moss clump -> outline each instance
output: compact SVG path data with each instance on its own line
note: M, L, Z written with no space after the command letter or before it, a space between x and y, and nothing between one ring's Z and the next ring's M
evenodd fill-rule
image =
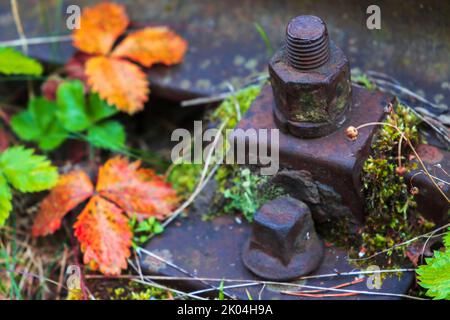
M239 121L239 116L243 116L247 111L254 100L259 94L261 90L262 86L260 85L253 85L238 91L235 95L224 100L214 112L208 117L210 122L221 122L228 118L225 129L231 129L235 128ZM239 114L238 114L237 110L237 106L239 106Z
M243 116L250 107L251 104L260 92L263 85L252 85L236 92L235 96L230 97L224 100L207 118L208 121L212 123L219 123L219 126L223 121L227 121L223 130L229 129L233 129L239 121L239 115ZM168 175L167 181L171 183L173 187L182 198L187 198L194 190L200 177L203 165L197 164L185 163L174 166ZM226 181L232 174L231 165L222 165L218 172L218 174L223 181ZM239 114L238 114L236 106L239 106Z
M196 186L202 170L202 165L198 164L183 163L175 165L168 175L167 180L172 186L179 196L185 199L193 192Z
M224 191L224 198L227 200L223 210L224 213L237 212L241 212L248 221L252 222L255 213L263 204L280 196L283 194L283 189L268 185L268 177L254 174L247 168L239 170L231 182L233 184Z
M112 288L108 288L109 298L111 300L166 300L173 297L168 291L158 288L150 286L145 286L135 282L134 281L130 281L127 286L123 287Z
M417 168L417 164L409 160L410 148L404 139L401 148L401 154L398 154L400 134L395 128L386 125L381 128L372 147L373 155L367 159L363 167L363 190L366 201L366 209L368 214L365 226L362 231L362 246L368 256L414 237L429 230L432 225L420 216L416 209L417 205L414 196L410 191L404 173ZM396 104L393 111L386 119L386 123L398 127L409 141L414 145L420 142L420 138L417 127L420 120L404 106ZM403 257L405 247L396 247L397 254L394 258ZM397 259L388 259L388 263L393 262ZM399 156L402 162L400 167L398 162ZM393 252L387 252L391 256Z
M352 76L352 82L353 82L362 86L369 90L373 90L376 88L375 84L371 82L367 76L368 75L362 74L357 74L359 75Z

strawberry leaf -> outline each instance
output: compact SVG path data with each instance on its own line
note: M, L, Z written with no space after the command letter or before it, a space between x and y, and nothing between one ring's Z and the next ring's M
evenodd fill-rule
M23 75L27 75L38 76L42 74L43 68L41 64L35 60L24 55L20 52L11 48L0 48L0 73L8 75L16 75L18 74Z
M418 275L419 285L427 289L426 295L432 297L435 299L443 299L450 300L450 227L447 233L444 237L445 252L437 251L434 252L434 258L425 258L426 264L419 267L416 271Z
M143 66L148 67L156 63L162 63L166 65L176 64L181 62L187 49L187 42L168 28L164 27L148 27L141 30L136 31L130 34L116 47L112 53L112 56L128 58L143 65Z
M129 163L127 159L121 157L117 157L107 161L99 170L98 179L96 189L101 195L117 204L131 217L135 215L141 220L153 216L159 219L163 219L171 213L177 202L176 194L169 184L165 183L163 179L155 174L152 170L140 168L140 162Z
M84 92L84 87L81 81L77 80L67 81L59 85L57 92L58 117L66 130L73 132L78 132L86 130L91 124L91 122L87 113Z
M94 92L96 92L111 105L115 105L120 110L132 114L143 109L144 105L148 98L148 82L145 74L141 71L139 67L128 61L107 57L98 56L89 59L86 63L86 74L88 77L88 83Z
M118 110L114 107L108 104L105 100L101 99L97 93L90 93L88 99L89 102L88 107L88 113L92 123L94 123L99 121L110 117L118 113Z
M60 228L63 217L77 206L88 198L93 194L93 186L87 174L81 170L76 170L64 175L61 175L56 186L52 190L48 196L42 201L41 205L32 229L33 236L44 236L52 233Z
M81 250L84 254L84 263L89 265L94 270L98 269L103 273L107 275L120 275L121 269L126 269L127 265L127 259L130 255L130 249L132 242L132 233L129 226L127 217L123 215L122 210L112 203L97 195L92 197L83 211L78 217L74 225L75 235L80 243Z
M436 299L445 299L450 300L450 249L447 249L446 252L434 251L434 258L426 258L426 263L428 264L420 266L417 270L418 278L420 282L418 283L423 287L428 289L426 293L427 295Z
M25 148L21 146L8 148L0 156L0 168L8 181L15 188L22 192L36 192L46 190L53 187L57 183L58 177L57 168L51 165L50 161L46 157L33 154L34 150Z
M73 34L74 46L87 53L94 54L108 54L114 43L117 39L126 29L129 23L129 20L126 14L124 6L122 5L111 3L101 3L94 6L84 9L81 18L81 28L77 29Z
M3 174L0 173L0 226L3 226L5 222L9 216L12 209L12 196L11 191Z
M125 132L124 128L122 124L116 121L108 121L93 126L88 129L88 141L95 146L101 148L113 150L117 151L124 147L125 143Z
M11 120L11 126L14 132L23 140L37 142L39 146L42 150L52 150L56 148L67 138L68 134L66 130L61 125L56 116L57 107L55 103L40 97L30 99L27 110L21 112L13 116Z

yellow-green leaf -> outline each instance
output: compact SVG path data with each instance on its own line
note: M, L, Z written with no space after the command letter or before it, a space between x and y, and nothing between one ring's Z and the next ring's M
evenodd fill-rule
M0 172L0 226L4 225L5 222L9 216L10 213L12 209L12 196L11 191L4 176Z
M11 48L0 48L0 73L8 75L29 75L38 76L42 74L43 68L41 64L35 60L24 55L20 52Z
M58 178L57 168L51 165L50 161L45 156L35 155L33 149L26 149L22 146L17 146L6 149L0 156L0 168L9 183L15 188L22 192L36 192L49 189L56 185Z

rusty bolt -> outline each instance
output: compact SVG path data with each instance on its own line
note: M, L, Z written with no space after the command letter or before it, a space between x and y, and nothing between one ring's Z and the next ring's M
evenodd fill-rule
M312 138L327 135L343 125L351 108L351 92L350 69L348 60L344 53L329 39L326 25L321 19L315 16L306 15L293 18L286 28L286 45L277 51L269 63L269 73L275 100L274 116L278 127L296 136L303 138Z
M243 251L243 261L247 268L260 277L272 280L290 280L309 273L318 268L323 256L323 244L316 233L310 210L306 204L296 199L289 197L280 197L262 206L255 215L251 236Z

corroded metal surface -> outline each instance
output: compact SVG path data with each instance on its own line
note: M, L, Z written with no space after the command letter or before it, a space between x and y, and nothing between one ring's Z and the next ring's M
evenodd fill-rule
M360 177L361 168L370 151L371 139L377 128L369 127L361 129L357 141L350 141L345 134L345 127L350 124L354 126L373 121L381 121L384 116L384 108L390 99L382 93L369 91L353 86L353 108L345 125L331 134L323 137L312 139L302 139L280 132L279 147L280 165L299 170L306 170L313 174L313 179L333 187L341 196L344 204L351 209L356 218L362 221L364 216L363 211L363 200L359 190L361 190ZM238 127L245 130L249 128L262 129L277 129L272 112L275 102L270 86L266 86L245 115ZM249 143L257 143L257 141L249 141Z
M349 61L343 52L333 42L329 42L325 24L320 18L313 16L302 16L294 18L287 26L287 46L282 47L269 62L269 74L276 105L274 109L274 118L279 128L299 137L310 138L327 135L343 125L347 118L351 108L351 86ZM305 36L297 31L297 37L306 38L306 44L301 43L300 40L289 40L289 29L300 29L300 25L307 30ZM313 41L314 37L321 37L325 45L325 50L314 48L311 54L309 42ZM306 58L302 51L306 47L308 51ZM314 28L318 29L318 36L313 32ZM298 41L294 46L293 41Z
M247 268L262 278L272 280L291 280L310 273L319 266L323 256L323 244L317 235L311 215L311 211L305 203L294 198L288 197L280 197L263 205L255 214L251 235L245 246L242 258Z
M237 223L233 216L222 216L206 222L201 219L202 212L190 212L187 218L181 219L178 224L170 227L162 234L153 239L147 244L146 249L192 274L191 280L185 281L166 281L166 284L186 290L210 289L213 284L216 288L220 285L220 281L209 281L205 283L192 279L194 277L225 279L262 280L246 269L241 260L242 251L251 231L248 222ZM225 289L226 294L242 299L249 299L248 293L254 299L313 299L288 296L279 292L285 290L299 290L299 288L273 285L255 285L241 288ZM321 265L312 275L321 275L356 271L355 267L347 262L347 253L335 247L326 247ZM360 283L345 287L345 289L377 292L400 293L406 293L411 285L414 278L414 273L403 273L401 277L396 275L383 280L381 289L368 289L366 279ZM147 274L180 277L186 277L186 274L150 256L143 253L141 257L142 270ZM330 287L349 282L355 280L355 275L345 276L341 276L292 281L297 284L321 287ZM330 299L390 299L394 297L363 294L349 297L335 297ZM211 291L207 294L215 299L218 295L218 291ZM232 282L224 285L240 284Z
M286 31L286 49L289 62L292 66L299 70L306 70L318 68L327 62L329 57L329 43L328 32L325 23L318 17L310 15L302 15L291 20L287 26Z
M189 96L213 94L228 90L225 83L229 81L238 88L251 76L266 71L269 54L264 42L254 26L255 22L260 23L267 33L273 47L277 47L283 43L286 23L295 16L302 14L314 14L327 21L330 36L349 58L352 68L380 71L396 77L407 87L424 95L440 107L433 112L447 112L450 101L449 64L450 48L450 2L438 0L425 1L307 0L302 1L292 0L270 1L234 0L218 1L192 0L188 1L172 0L151 1L145 0L116 0L126 4L135 28L145 25L168 25L186 38L190 45L184 64L171 68L160 66L150 69L149 74L153 93L180 100ZM66 6L70 4L89 5L100 1L84 0L19 0L19 4L26 36L30 37L69 34L64 22ZM31 55L56 63L66 62L73 52L69 41L60 44L30 45ZM0 1L0 40L10 40L18 37L10 11L10 1ZM368 30L366 26L366 9L369 4L378 4L381 9L381 30Z
M438 223L442 222L448 216L448 212L450 209L450 205L429 178L425 174L420 166L418 166L418 170L413 171L407 175L406 180L410 186L418 188L418 194L414 196L417 199L418 209L426 218L431 219ZM424 164L432 175L438 178L437 182L438 186L446 196L450 198L450 185L442 181L448 181L450 170L450 153L430 145L423 144L417 147L417 152L421 158Z

